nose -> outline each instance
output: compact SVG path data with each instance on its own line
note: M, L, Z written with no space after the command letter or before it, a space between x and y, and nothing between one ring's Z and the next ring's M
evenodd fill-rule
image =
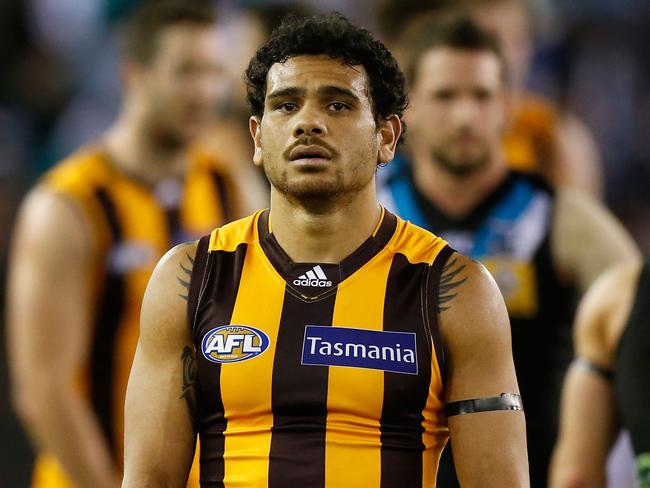
M457 124L461 125L472 124L480 117L480 110L476 101L468 97L462 97L456 103L454 114L454 119Z
M308 104L303 107L298 113L295 122L293 133L294 137L307 136L315 135L320 136L325 135L327 131L323 116L318 109Z

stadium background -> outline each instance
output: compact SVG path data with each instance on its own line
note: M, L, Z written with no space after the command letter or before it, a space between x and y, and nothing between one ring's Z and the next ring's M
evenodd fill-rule
M32 457L27 443L11 412L8 394L3 305L7 255L15 211L26 190L43 171L84 142L93 138L109 125L119 106L119 80L115 28L120 19L139 0L1 0L0 9L0 488L27 486ZM579 116L592 130L602 155L607 203L632 233L646 255L650 250L650 59L646 52L650 41L650 0L531 0L535 35L535 57L528 84L531 89ZM316 11L337 10L372 30L376 29L378 0L306 0L300 3ZM223 1L219 2L222 26L233 38L233 47L238 46L241 33L237 27L246 16L245 7L284 3L267 1ZM247 61L236 48L231 50L233 73L243 67ZM224 101L236 94L227 83L223 87ZM34 351L35 357L48 351Z

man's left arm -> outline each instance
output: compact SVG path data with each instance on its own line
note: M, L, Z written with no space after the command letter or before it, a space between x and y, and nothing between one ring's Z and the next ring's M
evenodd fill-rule
M483 266L459 254L452 254L441 275L439 298L440 327L447 354L446 408L455 464L460 483L462 487L529 487L529 480L524 416L512 357L509 319L501 294L495 282Z

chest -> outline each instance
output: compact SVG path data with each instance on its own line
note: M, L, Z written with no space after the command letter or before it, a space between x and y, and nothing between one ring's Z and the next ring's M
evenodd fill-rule
M224 255L221 264L221 273L217 272L206 291L210 296L200 308L194 340L199 366L199 379L203 391L220 392L226 416L261 415L294 409L319 416L324 411L343 412L353 418L377 418L381 413L385 393L421 405L433 381L441 388L431 333L425 308L428 302L423 295L424 268L416 268L390 273L391 266L372 266L345 281L316 300L306 300L285 281L280 279L253 258L244 259L236 291L229 295L233 275L239 274L224 261L233 257Z

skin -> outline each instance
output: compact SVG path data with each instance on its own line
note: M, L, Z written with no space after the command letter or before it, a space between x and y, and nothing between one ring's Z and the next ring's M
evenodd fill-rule
M409 114L415 183L428 198L447 215L457 218L466 216L503 182L507 175L507 165L503 155L501 142L509 99L498 57L490 51L469 51L442 47L433 49L423 55L411 94L412 103ZM558 274L569 284L574 284L580 291L585 291L599 274L618 262L637 257L639 253L631 237L610 212L591 197L576 189L560 188L556 192L551 233L551 249Z
M614 409L614 396L611 381L576 362L569 371L565 380L561 409L560 435L554 453L551 469L551 488L580 488L585 487L604 488L606 484L606 460L619 428ZM617 346L632 308L642 263L636 260L618 265L601 276L584 297L576 319L575 334L576 356L585 359L606 370L612 370Z
M604 184L601 167L602 165L599 150L589 128L572 114L559 114L560 119L553 130L553 145L551 159L539 165L539 170L549 182L556 186L570 186L584 191L597 198L602 197ZM513 110L517 111L517 104L522 102L526 91L525 85L533 55L530 20L523 1L519 0L500 0L489 3L483 0L465 0L471 14L476 22L484 28L495 33L499 39L508 64L509 76L514 98Z
M115 487L119 476L91 405L76 385L80 372L85 368L90 347L93 317L90 274L95 259L93 233L75 203L42 187L36 187L23 202L13 239L8 290L8 333L12 398L17 412L38 450L52 454L59 461L74 486ZM179 176L185 171L187 146L204 127L214 95L212 84L219 72L211 28L177 24L160 33L157 54L146 65L127 60L124 66L125 90L124 105L117 121L105 136L103 144L119 169L146 183L152 184L165 178ZM34 346L49 350L39 361L34 361Z
M391 161L402 126L396 116L374 121L363 67L343 65L339 60L321 56L298 56L271 67L268 75L264 116L249 120L255 147L254 162L263 168L272 184L271 212L274 236L293 261L339 262L364 242L377 224L380 213L375 194L374 171L377 163ZM143 306L140 343L131 375L126 406L126 471L123 487L148 486L182 486L187 473L194 443L190 412L181 397L183 352L190 342L185 316L186 302L178 297L178 266L196 251L196 243L174 249L159 264L148 289ZM441 315L441 328L450 359L448 401L453 401L518 391L511 354L507 313L496 285L481 266L461 256L453 256L442 278L454 276L441 299L445 310ZM460 460L459 467L464 486L474 487L528 486L524 417L521 412L488 412L451 418L448 425ZM321 160L293 159L296 143L310 150L319 145ZM495 439L511 448L497 452L492 448ZM159 425L174 425L174 429L160 429Z
M242 74L247 66L248 61L268 35L259 19L247 11L235 11L219 16L217 32L220 58L224 65L224 82L219 85L219 106L213 122L203 136L201 141L210 153L215 155L218 163L223 163L225 171L232 176L234 181L246 182L246 191L242 191L242 198L246 199L245 208L255 209L268 207L269 203L269 190L263 177L251 163L251 152L253 148L247 125L246 87L242 80Z
M501 141L504 128L508 99L503 86L503 71L498 57L490 52L462 50L441 47L431 50L424 54L420 62L415 81L411 88L411 100L407 120L410 128L415 178L418 189L451 216L461 216L469 212L483 199L484 195L505 178L507 170L501 149Z
M182 175L187 164L187 150L190 143L205 131L212 118L217 99L219 82L223 75L223 68L220 61L220 45L216 42L218 38L212 28L180 24L169 27L159 35L157 54L146 65L127 59L123 65L123 76L125 84L125 102L117 120L104 137L104 144L120 169L148 184L154 184L164 178Z

